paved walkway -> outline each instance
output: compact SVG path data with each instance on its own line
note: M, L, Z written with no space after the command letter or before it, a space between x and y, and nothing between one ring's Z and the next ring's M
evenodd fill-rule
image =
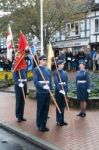
M1 91L0 96L0 122L6 122L12 126L15 127L19 128L26 132L30 133L30 134L38 137L43 139L44 140L57 146L63 150L99 150L99 112L98 110L90 111L87 112L87 117L82 119L76 116L79 110L73 110L72 108L71 112L73 123L73 127L72 125L69 118L67 111L66 109L65 117L66 119L65 120L69 123L68 126L60 127L56 126L55 115L55 106L52 104L51 103L50 110L50 114L49 112L50 119L48 119L48 121L47 125L50 129L50 131L46 133L42 133L38 131L35 121L36 121L36 101L31 100L27 98L26 100L25 115L26 119L27 117L27 122L17 123L15 119L15 98L14 93L2 93Z

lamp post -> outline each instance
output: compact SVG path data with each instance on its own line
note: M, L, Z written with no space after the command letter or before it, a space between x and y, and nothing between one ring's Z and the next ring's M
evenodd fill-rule
M44 49L43 44L43 0L40 0L40 19L41 17L40 21L41 33L41 55L45 54L44 53L43 47Z

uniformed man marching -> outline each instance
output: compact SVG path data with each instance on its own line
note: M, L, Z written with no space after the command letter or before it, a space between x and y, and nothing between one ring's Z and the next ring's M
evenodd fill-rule
M24 110L25 102L25 98L27 91L27 85L26 70L26 64L24 59L23 62L18 66L17 64L17 67L13 74L13 76L15 83L15 89L16 105L16 111L15 111L17 122L26 121L26 119L24 117ZM18 61L21 56L21 52L19 51L16 52L15 60L18 59ZM14 65L15 67L15 62ZM23 87L23 92L22 90Z
M77 72L76 79L77 93L77 98L80 102L80 106L81 112L78 114L76 115L82 117L86 117L86 110L88 98L88 93L90 93L89 75L87 71L85 69L85 63L82 59L79 63L79 68L81 69Z
M40 72L38 68L38 67L34 68L34 84L36 87L36 91L37 107L37 116L36 120L37 126L39 130L40 131L44 132L49 131L49 127L48 129L46 126L48 115L50 100L50 95L49 90L51 87L51 74L50 70L46 67L46 61L47 59L45 55L43 55L39 57L39 63L40 61L39 67L44 77L46 81L46 82L44 81ZM46 83L47 81L47 85Z
M60 126L67 125L68 123L64 121L64 116L65 102L64 96L65 96L68 90L68 77L66 71L63 70L64 66L64 61L62 60L58 60L57 62L58 68L58 72L57 69L54 73L55 90L55 95L57 103L61 111L61 115L58 111L56 107L56 117L57 125ZM59 76L60 74L61 81L60 82ZM62 88L63 85L63 90ZM58 74L59 71L59 75Z

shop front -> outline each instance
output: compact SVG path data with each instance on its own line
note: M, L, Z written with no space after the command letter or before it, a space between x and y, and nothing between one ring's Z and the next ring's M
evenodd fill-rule
M78 52L81 50L86 51L87 48L89 44L89 39L88 38L86 39L77 39L73 40L63 41L53 43L53 48L57 49L61 50L59 49L64 49L65 48L67 50L71 50L73 53Z

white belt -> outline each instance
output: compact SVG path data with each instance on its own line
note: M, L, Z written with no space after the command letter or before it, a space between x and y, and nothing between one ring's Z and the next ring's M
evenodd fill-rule
M42 84L47 84L45 83L49 84L49 81L37 81Z
M72 59L72 61L75 61L75 59Z
M28 80L26 79L18 79L19 82L26 82Z
M65 85L67 83L65 82L60 82L59 85Z
M67 60L71 60L70 56L69 58L68 56Z
M78 83L86 83L86 80L80 80L78 81L76 82Z

